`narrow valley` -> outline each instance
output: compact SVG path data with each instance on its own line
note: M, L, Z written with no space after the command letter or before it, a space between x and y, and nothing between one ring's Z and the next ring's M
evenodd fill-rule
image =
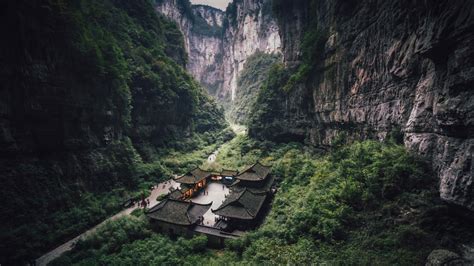
M0 26L4 36L0 49L0 265L425 265L474 265L474 89L474 1L464 0L455 1L361 0L211 0L204 2L192 0L7 0L0 3Z

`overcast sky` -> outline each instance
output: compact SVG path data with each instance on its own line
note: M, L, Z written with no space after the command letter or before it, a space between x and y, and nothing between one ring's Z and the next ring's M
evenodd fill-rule
M231 2L231 0L192 0L190 1L194 4L202 4L212 6L218 8L222 10L225 10L229 2Z

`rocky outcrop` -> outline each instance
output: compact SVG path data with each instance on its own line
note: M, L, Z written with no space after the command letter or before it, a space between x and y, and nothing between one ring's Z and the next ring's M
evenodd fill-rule
M374 138L382 139L395 130L400 130L404 135L404 142L406 146L431 160L440 181L439 186L441 197L447 201L459 204L474 210L474 165L472 161L474 150L474 67L474 9L472 1L438 1L434 2L397 0L389 2L383 1L338 1L320 0L278 1L280 10L278 15L285 63L290 68L302 61L300 44L306 32L316 27L324 39L324 47L320 50L321 62L311 73L308 80L293 87L281 100L281 114L276 114L271 124L279 123L278 130L264 137L277 139L281 136L292 136L297 139L303 139L309 144L317 146L330 146L335 136L342 132L355 139ZM260 133L254 131L254 135L258 137Z
M211 7L199 5L192 5L186 0L158 0L156 4L156 10L160 13L176 22L182 31L185 37L186 48L189 55L189 60L187 66L188 71L212 94L223 100L233 99L236 94L238 78L248 57L259 51L269 53L279 53L281 44L277 23L271 12L271 0L237 0L230 4L225 12Z
M277 23L272 12L271 0L235 0L226 11L227 27L225 28L223 45L224 55L223 65L224 71L224 83L223 87L218 94L219 98L228 98L235 99L237 87L237 82L239 75L243 69L247 59L252 55L258 51L266 53L279 53L281 50L281 42Z
M138 168L145 161L160 160L155 151L196 133L215 132L225 126L223 112L183 69L185 58L182 35L175 24L157 16L149 1L104 1L84 0L79 3L17 0L2 3L0 25L5 41L0 43L0 178L0 222L2 229L0 236L0 265L22 265L30 259L35 258L43 251L74 235L118 209L119 198L109 198L111 203L96 208L101 212L95 212L96 196L120 187L124 189L120 196L127 197L127 190L133 190L148 174Z
M213 94L222 87L223 81L223 69L221 68L223 55L222 44L222 33L224 17L224 12L218 9L206 6L199 5L191 6L189 1L175 0L161 0L156 2L155 8L157 12L176 22L185 37L185 46L188 57L186 68L193 76L197 80Z

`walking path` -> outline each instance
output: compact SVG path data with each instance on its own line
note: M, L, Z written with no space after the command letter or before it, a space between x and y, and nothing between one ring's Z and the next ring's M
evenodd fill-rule
M117 219L126 215L130 215L137 207L133 206L126 209L105 220L99 224L90 229L78 236L61 245L53 250L45 254L36 260L36 265L40 266L44 266L53 260L59 257L64 253L71 250L78 241L85 238L95 232L98 228L102 226L106 223ZM163 182L157 185L152 191L148 198L150 202L150 206L153 206L158 203L157 198L158 197L169 192L169 189L172 187L176 188L180 185L173 180L168 180L170 181Z
M216 151L215 151L210 155L209 155L208 159L208 163L212 163L215 162L216 158L217 160L217 156L219 152L217 149Z

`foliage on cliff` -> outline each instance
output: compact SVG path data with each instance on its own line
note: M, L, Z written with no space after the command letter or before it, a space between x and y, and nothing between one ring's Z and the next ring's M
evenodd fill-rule
M288 81L290 74L282 64L277 63L273 65L268 73L268 77L264 82L262 86L258 92L257 97L249 112L250 114L247 124L250 136L261 139L274 139L274 136L279 136L281 132L284 132L283 128L284 126L279 119L283 115L285 108L286 94L281 85L284 84ZM286 141L290 141L292 140L291 136L281 136L281 140Z
M217 134L225 125L223 113L188 74L183 69L186 59L183 38L176 25L156 15L149 0L130 1L122 0L92 1L88 0L58 1L41 0L37 1L8 1L1 4L1 25L6 40L0 44L0 76L3 86L0 92L1 131L0 138L1 205L0 263L25 261L39 256L42 252L88 228L119 209L122 202L133 195L128 190L140 191L146 178L162 178L170 172L161 166L143 167L143 160L149 161L142 147L147 146L156 153L165 146L172 146L184 138L195 139L197 134ZM116 190L119 186L127 189Z
M259 90L266 80L273 64L279 61L281 57L275 54L267 54L262 52L258 52L248 58L240 75L237 82L237 91L235 99L228 113L230 120L238 124L246 124L250 114L251 108L256 101Z
M301 87L304 91L309 89L313 83L317 83L320 77L320 73L324 72L323 58L324 52L324 46L328 37L326 31L318 25L316 10L317 1L306 1L302 0L294 1L273 0L272 5L273 13L282 24L283 18L288 10L299 8L303 10L308 20L304 22L304 27L301 40L294 40L301 43L300 47L301 59L298 65L289 67L275 66L269 76L264 89L260 90L256 103L251 111L252 116L248 124L250 135L254 137L274 140L278 141L293 140L301 141L301 136L292 135L281 128L286 127L281 121L285 111L290 113L291 103L287 103L289 94L293 92L297 87Z

